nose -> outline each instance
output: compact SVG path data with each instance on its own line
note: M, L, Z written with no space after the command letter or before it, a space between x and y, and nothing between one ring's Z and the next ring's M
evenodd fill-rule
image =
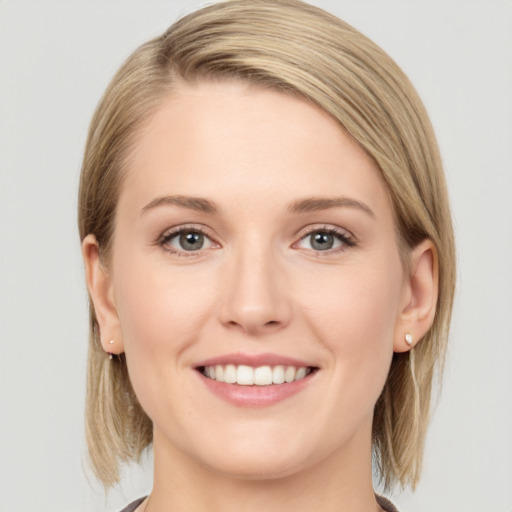
M251 336L260 336L278 331L289 324L291 316L291 306L288 295L285 276L276 258L272 256L272 248L264 250L252 248L231 255L229 263L229 271L225 273L224 290L220 311L221 323L231 329L237 329Z

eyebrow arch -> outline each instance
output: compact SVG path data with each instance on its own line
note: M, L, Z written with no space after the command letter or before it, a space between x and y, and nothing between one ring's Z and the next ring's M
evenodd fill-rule
M176 206L204 213L215 214L219 212L219 208L211 201L204 198L179 195L175 195L171 196L163 196L155 199L142 208L142 214L146 213L149 210L162 206Z
M291 213L300 213L325 210L333 208L344 207L355 208L361 210L373 218L375 218L374 212L365 204L354 199L343 197L328 198L318 197L311 197L295 201L289 206L288 211Z

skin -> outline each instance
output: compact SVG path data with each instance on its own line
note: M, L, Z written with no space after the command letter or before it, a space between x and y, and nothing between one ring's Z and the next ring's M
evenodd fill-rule
M358 511L379 510L373 493L371 471L371 431L373 407L384 385L393 352L408 350L403 334L410 332L419 340L432 322L437 294L437 277L434 248L428 239L412 250L410 272L403 269L397 242L392 206L378 170L366 154L330 116L305 101L238 82L209 82L181 86L142 130L133 151L119 199L110 261L100 263L97 242L91 234L82 243L88 281L106 352L126 352L129 373L138 398L154 425L155 482L147 510L239 511L286 510ZM257 354L268 353L297 358L318 369L299 393L268 407L238 407L209 392L195 366L202 360L231 353ZM206 234L202 250L181 250L178 235L162 244L163 237L176 228L201 229ZM312 198L345 199L335 207L290 211L296 202ZM161 197L202 197L215 205L216 212L202 211ZM332 250L316 250L311 244L311 231L329 233L336 229Z

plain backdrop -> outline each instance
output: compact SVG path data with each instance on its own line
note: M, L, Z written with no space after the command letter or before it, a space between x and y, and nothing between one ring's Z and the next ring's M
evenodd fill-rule
M143 468L127 468L123 484L108 495L85 472L83 419L87 330L87 302L76 227L77 184L88 123L100 95L122 60L139 44L163 31L170 23L201 4L196 1L0 1L0 512L92 512L120 510L129 500L149 492L151 479L150 458ZM428 435L423 478L416 492L394 493L393 498L403 512L511 512L512 506L512 17L511 0L450 1L419 0L320 0L312 2L338 15L368 35L392 55L416 85L430 113L441 146L453 206L459 257L457 298L444 388Z

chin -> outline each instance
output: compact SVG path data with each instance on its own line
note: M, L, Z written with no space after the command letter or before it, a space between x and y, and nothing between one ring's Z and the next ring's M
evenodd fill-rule
M254 481L264 481L282 479L293 475L305 469L308 465L303 461L285 459L271 460L267 459L263 460L240 458L236 460L231 459L224 462L226 463L218 462L214 465L208 466L218 474L232 478L241 480Z
M314 454L318 455L319 450L313 446L309 446L305 439L292 439L288 436L287 440L283 441L281 437L266 436L266 438L260 433L256 441L252 435L252 443L249 438L238 443L234 440L230 442L226 439L217 446L213 447L204 446L200 453L196 452L193 457L201 464L209 468L219 475L223 475L238 479L259 481L280 479L293 475L305 469L316 462Z

